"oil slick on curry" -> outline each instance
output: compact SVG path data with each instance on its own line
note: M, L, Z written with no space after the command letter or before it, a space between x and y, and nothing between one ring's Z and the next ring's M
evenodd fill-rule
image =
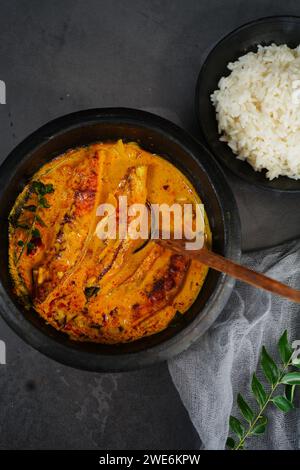
M195 190L183 174L174 166L163 158L143 150L135 143L124 143L120 141L111 143L96 143L89 146L70 150L46 164L36 173L17 199L10 215L9 242L9 256L10 270L16 294L27 307L33 306L37 313L55 328L69 335L74 340L108 343L128 342L156 333L166 328L177 312L184 313L197 298L207 273L207 268L195 260L190 260L159 245L153 240L112 239L102 240L96 236L97 208L101 203L114 203L121 196L126 196L129 204L150 202L154 204L173 204L180 201L196 204L201 202ZM205 223L206 238L210 241L210 231L206 218Z

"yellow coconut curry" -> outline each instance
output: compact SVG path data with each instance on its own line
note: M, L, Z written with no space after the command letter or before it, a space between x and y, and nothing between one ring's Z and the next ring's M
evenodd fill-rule
M96 213L99 205L105 202L116 204L119 195L127 196L128 204L149 202L158 204L182 201L195 204L201 201L190 183L178 169L161 157L144 151L135 143L124 143L120 141L111 143L98 143L85 147L70 150L46 164L36 173L17 199L10 215L9 244L9 254L10 270L16 294L27 307L33 307L44 320L55 328L69 335L74 340L108 343L128 342L159 332L168 326L177 313L184 313L196 299L205 279L207 268L196 261L171 252L153 241L125 239L102 240L95 234L99 218ZM210 239L209 227L206 219L206 237Z

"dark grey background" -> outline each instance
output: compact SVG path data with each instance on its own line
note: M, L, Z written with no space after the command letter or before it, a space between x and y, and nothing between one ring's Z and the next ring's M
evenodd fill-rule
M0 105L0 160L4 159L12 148L26 136L47 121L66 113L90 107L125 106L151 110L177 122L197 136L198 131L193 108L195 84L203 57L217 40L236 27L255 18L277 14L300 14L300 3L295 0L247 0L104 0L22 1L0 0L0 78L7 84L7 105ZM77 371L60 365L44 357L23 342L0 320L0 338L7 343L7 366L0 366L0 448L7 449L14 448L165 449L197 448L200 442L169 376L166 363L139 372L103 375ZM243 229L243 248L250 249L270 245L300 235L300 195L283 195L255 189L227 174L239 205Z

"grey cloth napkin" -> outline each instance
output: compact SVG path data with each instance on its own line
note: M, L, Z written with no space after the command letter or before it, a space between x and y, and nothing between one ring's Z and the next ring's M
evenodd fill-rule
M274 359L279 360L276 344L283 331L287 329L291 340L300 339L300 306L289 301L242 283L238 282L225 309L210 330L203 336L188 350L169 362L170 373L205 449L224 449L228 431L228 422L230 414L238 415L236 404L236 396L240 391L255 407L255 403L249 391L251 376L254 371L259 370L259 355L262 345L266 346ZM242 260L243 264L284 282L296 288L300 289L300 241L295 241L270 249L244 254ZM296 409L285 414L271 405L266 413L269 420L267 431L263 436L249 438L246 447L250 449L300 449L300 409Z

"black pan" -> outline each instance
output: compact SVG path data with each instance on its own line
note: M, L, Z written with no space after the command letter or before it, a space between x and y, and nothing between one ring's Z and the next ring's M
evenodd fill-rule
M300 44L300 17L286 16L277 16L260 19L244 25L235 30L219 41L209 53L202 66L197 83L195 102L196 110L202 136L213 154L217 159L237 176L245 180L249 183L264 189L286 192L300 192L300 180L294 180L287 177L280 177L269 181L265 175L266 171L256 172L248 162L237 159L227 144L219 141L215 109L211 103L210 96L218 87L218 82L222 76L228 76L230 72L227 68L227 64L236 60L241 56L251 51L256 53L258 44L266 46L274 43L278 45L286 44L293 49Z
M226 303L234 285L234 281L225 275L210 271L200 294L194 304L178 323L174 323L161 333L128 344L106 345L73 342L65 335L45 323L34 310L26 311L19 303L13 293L8 267L8 215L18 194L38 168L55 156L70 148L100 141L121 139L138 142L148 151L160 154L175 165L191 180L205 204L213 235L213 246L216 251L236 261L240 259L240 229L238 211L232 194L221 171L209 153L197 142L178 127L166 120L146 112L119 108L108 108L83 111L61 117L47 124L32 134L13 150L0 168L0 200L1 236L0 251L1 260L0 283L0 308L2 316L17 334L39 351L60 362L77 368L95 371L121 371L139 368L160 361L168 359L186 349L207 330L219 315Z

